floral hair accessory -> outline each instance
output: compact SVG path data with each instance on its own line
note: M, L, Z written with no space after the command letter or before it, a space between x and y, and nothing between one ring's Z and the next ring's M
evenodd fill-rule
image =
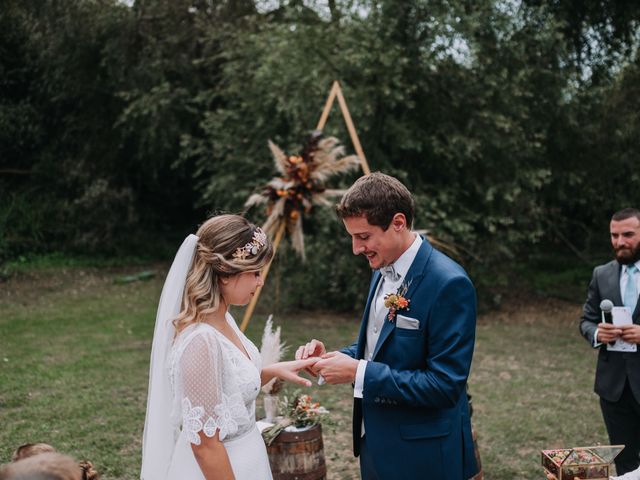
M266 245L267 240L267 236L260 227L257 227L252 237L252 241L248 243L234 252L233 257L240 260L244 260L249 256L253 256L257 255L262 248Z
M405 309L409 311L410 300L404 297L406 294L408 289L411 282L407 283L403 283L398 289L396 293L389 293L384 296L384 306L389 309L387 316L388 321L393 322L395 318L397 311Z

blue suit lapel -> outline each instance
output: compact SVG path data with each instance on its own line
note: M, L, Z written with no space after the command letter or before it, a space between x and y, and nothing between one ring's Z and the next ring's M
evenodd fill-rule
M409 284L405 298L410 300L420 283L424 275L426 266L433 250L433 248L427 240L423 238L423 241L414 260L403 281ZM372 358L375 359L380 349L395 327L395 320L392 322L385 318L380 336L375 347ZM366 326L365 328L365 341L366 339ZM373 295L370 291L370 297Z

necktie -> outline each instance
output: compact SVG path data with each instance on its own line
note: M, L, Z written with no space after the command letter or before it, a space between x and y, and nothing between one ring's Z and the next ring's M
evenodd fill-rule
M630 309L632 313L635 309L638 298L638 293L636 285L636 281L635 276L638 270L635 264L630 264L632 265L627 266L627 270L628 278L625 289L623 301L624 305Z
M397 282L400 278L400 274L397 273L393 265L387 265L389 266L382 267L380 268L380 272L384 279L391 282Z

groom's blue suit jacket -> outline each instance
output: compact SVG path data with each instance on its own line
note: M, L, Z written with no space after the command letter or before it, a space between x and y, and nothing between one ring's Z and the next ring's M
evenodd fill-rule
M419 320L421 326L416 330L401 328L386 319L365 374L362 399L354 399L353 431L355 456L359 455L362 418L364 423L368 448L380 478L387 480L421 479L434 480L467 480L478 472L473 447L466 386L471 364L475 338L476 312L476 299L474 287L462 267L434 248L424 240L404 280L410 284L406 296L410 301L409 310L399 310L399 314ZM358 341L342 351L356 359L363 359L366 339L366 327L375 290L380 279L380 272L373 274Z

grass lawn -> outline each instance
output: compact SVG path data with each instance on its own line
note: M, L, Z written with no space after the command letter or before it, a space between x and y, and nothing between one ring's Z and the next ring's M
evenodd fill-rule
M12 450L22 443L44 441L78 458L92 460L104 479L134 479L139 477L141 438L145 414L149 356L157 303L163 279L162 267L152 280L125 284L114 283L115 278L149 269L143 266L131 268L105 266L99 268L45 268L23 273L0 285L0 463L8 461ZM501 310L479 317L476 350L470 383L475 412L474 417L486 480L543 479L538 450L545 448L608 443L596 396L592 391L596 355L578 334L577 321L581 306L573 303L531 298L508 300ZM311 393L332 411L332 424L323 428L329 479L358 479L358 465L351 453L351 387L314 386ZM283 338L294 347L312 336L323 339L330 349L352 342L358 330L359 316L301 312L297 314L275 315L274 321L283 327ZM258 344L267 312L255 315L246 334Z

